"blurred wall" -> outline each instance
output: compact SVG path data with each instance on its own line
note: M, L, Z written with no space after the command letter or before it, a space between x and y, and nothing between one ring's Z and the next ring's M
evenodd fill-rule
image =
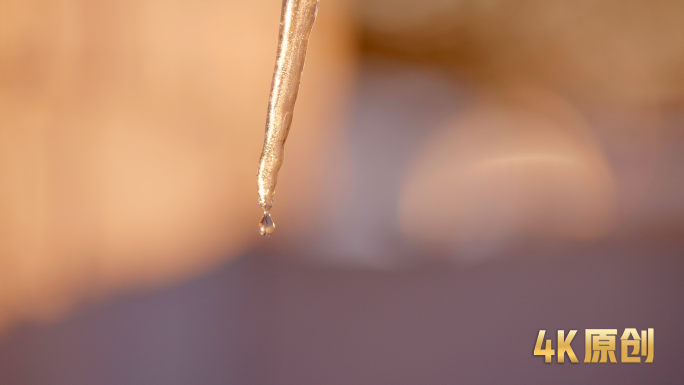
M0 325L16 317L56 315L76 297L100 295L117 287L153 283L196 273L246 249L258 239L254 229L258 220L254 176L263 138L267 102L278 36L280 1L119 1L85 0L39 1L11 0L0 3ZM348 13L343 2L327 1L314 30L287 159L282 178L308 184L320 171L313 161L334 137L344 96L352 75L353 45ZM298 188L282 186L276 215L302 206L315 207L315 199L285 199L288 195L309 196ZM309 224L305 216L299 218L299 232Z

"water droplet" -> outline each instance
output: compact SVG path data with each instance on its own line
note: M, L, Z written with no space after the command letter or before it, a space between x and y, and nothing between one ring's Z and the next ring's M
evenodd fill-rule
M260 235L268 237L272 235L275 229L275 225L272 220L269 213L264 213L264 215L259 224Z

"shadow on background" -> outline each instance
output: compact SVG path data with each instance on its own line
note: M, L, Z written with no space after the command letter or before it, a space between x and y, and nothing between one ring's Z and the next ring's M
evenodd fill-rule
M0 339L0 376L5 384L283 384L405 384L428 383L432 384L553 383L561 384L638 383L680 384L684 379L684 371L679 364L684 321L681 246L676 249L605 244L563 255L519 256L477 266L459 268L431 263L405 271L388 272L306 266L280 255L251 254L200 279L159 290L136 293L80 307L72 316L53 325L23 324ZM655 328L655 360L653 364L584 364L584 328L626 328ZM572 345L580 364L543 364L543 357L532 356L537 330L580 329Z

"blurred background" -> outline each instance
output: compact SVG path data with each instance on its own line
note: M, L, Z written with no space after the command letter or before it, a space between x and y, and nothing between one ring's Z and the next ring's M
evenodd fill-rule
M321 0L272 212L277 228L272 238L261 238L255 180L276 49L281 2L273 0L1 0L0 5L0 384L376 384L683 383L684 261L684 3L662 0L373 0L359 1ZM655 363L638 365L546 364L532 353L538 330L579 329L572 348L583 360L583 328L655 329Z

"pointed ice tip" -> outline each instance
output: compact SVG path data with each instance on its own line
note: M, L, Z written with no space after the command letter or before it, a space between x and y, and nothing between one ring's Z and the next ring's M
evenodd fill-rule
M259 223L259 230L261 235L266 237L270 237L273 233L275 229L275 225L272 220L269 213L265 213L260 222Z

